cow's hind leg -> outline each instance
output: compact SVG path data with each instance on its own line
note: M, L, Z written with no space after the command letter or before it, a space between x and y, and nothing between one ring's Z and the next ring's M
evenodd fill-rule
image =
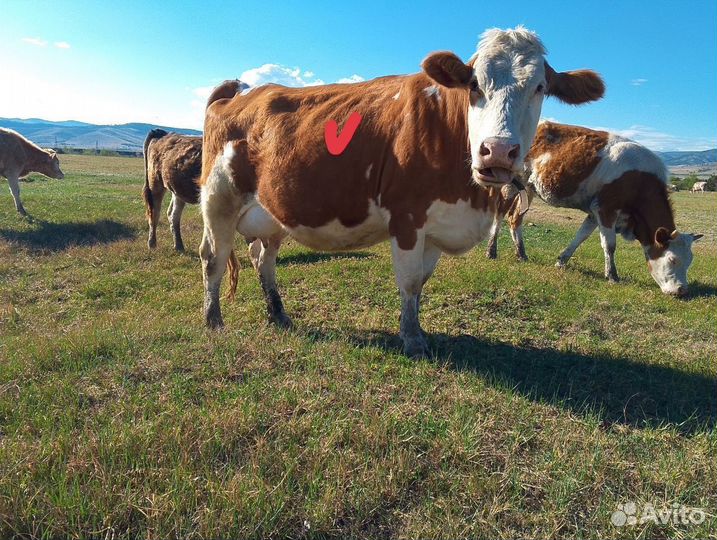
M164 186L156 184L150 188L146 186L145 190L149 192L149 196L145 192L145 198L147 206L147 216L149 227L148 242L148 246L150 249L155 248L157 243L156 236L157 227L160 219L162 203L165 192Z
M204 312L205 322L208 327L214 329L222 327L223 323L220 306L220 285L233 246L240 204L240 198L227 175L223 174L221 170L215 170L209 177L207 183L202 187L201 202L201 208L204 224L204 232L199 252L202 263L204 290Z
M170 224L170 229L174 237L174 246L176 251L184 251L184 246L181 234L181 216L186 203L175 194L172 194L172 199L168 213L168 217Z
M288 328L292 326L291 319L286 315L281 297L276 282L276 262L279 248L285 235L282 233L274 236L266 240L256 240L249 248L251 258L254 265L258 272L262 289L266 300L268 317L270 322L282 328Z
M20 198L19 185L19 179L17 175L10 174L7 178L10 191L13 198L14 202L17 212L23 216L27 216L27 212L24 208Z
M395 238L392 239L392 255L395 275L401 299L400 333L405 354L412 357L429 357L429 349L421 328L418 315L419 300L423 284L423 277L424 237L419 237L413 247L407 250L401 248Z
M603 226L601 223L599 227L601 244L604 252L605 262L605 276L611 283L615 283L619 281L615 263L616 233L614 227Z
M572 242L559 256L556 265L558 267L564 267L572 256L577 248L590 236L597 226L597 221L593 214L588 214L581 226L578 230Z

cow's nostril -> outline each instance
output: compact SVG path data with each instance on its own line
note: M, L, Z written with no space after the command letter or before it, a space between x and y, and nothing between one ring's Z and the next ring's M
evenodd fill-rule
M508 156L509 158L514 160L518 157L520 150L520 146L521 145L517 144L512 147L513 148L509 151Z
M490 149L485 143L481 143L479 150L479 154L482 156L487 156L491 153Z

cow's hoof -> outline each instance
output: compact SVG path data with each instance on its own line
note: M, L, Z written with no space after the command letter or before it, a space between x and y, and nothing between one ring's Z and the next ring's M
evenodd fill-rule
M156 239L149 239L147 244L149 249L155 249L157 244Z
M497 253L492 251L487 251L486 253L486 257L489 259L493 260L497 259Z
M205 324L208 329L213 330L218 330L223 329L224 325L220 310L213 307L205 311Z
M293 327L293 323L291 319L284 312L279 314L269 316L269 322L274 325L282 329L290 329Z
M180 244L175 244L175 250L178 252L183 252L185 251L185 247L183 243L178 243Z
M618 276L614 276L608 275L606 278L610 284L616 284L620 281Z
M417 359L424 358L430 358L430 351L424 337L421 336L403 340L403 351L406 356Z
M517 257L518 261L522 262L526 262L528 261L528 257L525 255L518 255Z
M566 261L560 260L556 261L555 266L557 268L564 269L566 266Z

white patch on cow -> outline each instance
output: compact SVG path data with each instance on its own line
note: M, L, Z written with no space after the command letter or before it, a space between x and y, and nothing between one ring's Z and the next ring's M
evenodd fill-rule
M365 174L365 178L368 180L370 178L371 170L372 172L373 163L371 163L367 168Z
M352 227L346 227L337 219L319 227L309 227L301 225L293 228L286 228L290 235L299 242L314 249L320 250L337 251L369 247L389 238L388 225L390 218L390 212L378 206L372 199L369 203L368 215L364 222Z
M427 238L442 251L453 255L465 253L478 243L486 238L493 223L493 215L489 211L473 208L469 200L459 200L455 203L449 203L442 201L433 201L427 211L427 220L424 227Z
M394 100L398 100L400 96L400 91L398 91L393 97Z
M436 100L440 101L441 97L439 88L435 85L434 85L427 87L423 90L427 97L434 97L437 99Z
M256 198L254 193L245 194L244 203L240 211L236 230L246 238L260 238L267 239L276 236L283 228L279 222L262 206Z

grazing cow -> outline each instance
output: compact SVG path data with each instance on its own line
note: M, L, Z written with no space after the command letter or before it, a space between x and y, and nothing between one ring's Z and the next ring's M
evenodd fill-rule
M442 252L459 255L486 237L496 206L487 188L509 183L521 168L536 129L544 95L552 95L572 105L599 99L605 90L601 78L591 70L557 73L544 60L544 49L536 34L520 28L506 31L492 30L484 34L475 54L467 64L448 51L431 54L422 62L423 73L385 77L366 82L298 88L268 85L228 97L240 87L238 81L228 82L214 93L221 98L207 103L200 199L205 228L200 250L203 267L206 324L213 329L223 325L219 302L219 286L237 231L251 241L250 256L260 276L270 320L285 327L289 324L275 280L275 262L281 242L288 235L304 245L319 250L346 250L365 247L387 240L391 242L394 270L401 298L400 334L407 355L426 355L427 345L418 320L420 295ZM346 149L329 151L326 143L336 139L336 122L343 125L351 115L354 123L340 134Z
M705 181L699 181L694 183L690 191L694 193L698 192L705 193L705 192L707 188L707 182Z
M161 129L152 129L144 141L145 185L143 191L143 197L146 205L149 228L148 247L152 248L156 247L156 230L161 211L162 200L166 190L172 191L172 198L167 213L174 239L175 250L184 251L184 246L181 234L181 215L186 203L197 204L199 200L199 188L197 182L201 172L202 137L190 136L167 132Z
M557 266L564 267L577 248L598 227L605 258L605 277L612 282L619 281L614 259L617 232L629 240L637 239L643 247L649 271L664 293L680 296L688 294L687 271L693 259L691 244L702 236L677 232L667 189L667 172L663 163L655 154L639 144L611 133L544 121L538 127L534 142L526 160L526 175L530 184L548 205L584 210L587 216L572 242L559 256Z
M19 179L23 178L32 172L39 173L52 178L61 179L65 177L60 168L59 160L55 151L48 149L42 149L18 133L10 129L0 128L0 176L4 176L8 181L9 187L14 200L16 210L23 216L27 215L20 199L19 188Z

